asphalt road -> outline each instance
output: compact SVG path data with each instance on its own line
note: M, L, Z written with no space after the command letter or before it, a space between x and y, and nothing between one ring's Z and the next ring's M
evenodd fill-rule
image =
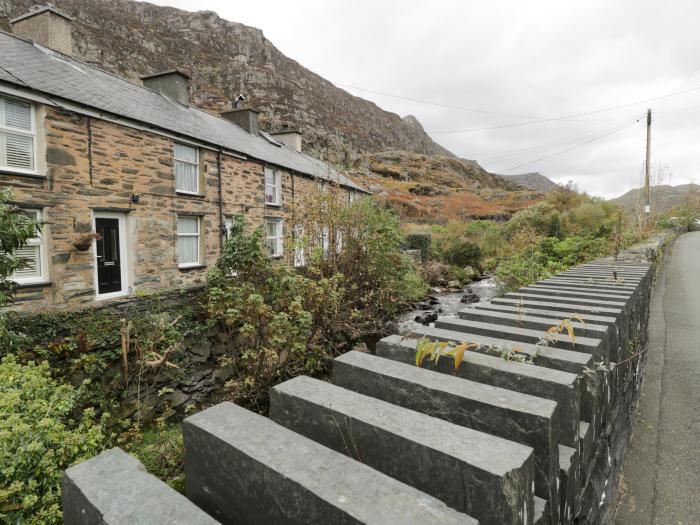
M677 240L658 280L651 303L648 359L632 442L627 454L622 474L614 523L626 525L700 525L700 231L683 235Z

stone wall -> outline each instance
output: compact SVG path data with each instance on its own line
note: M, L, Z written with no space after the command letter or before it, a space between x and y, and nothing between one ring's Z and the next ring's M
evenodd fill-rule
M590 262L491 301L466 307L457 318L438 319L434 327L419 328L409 337L390 336L378 343L376 355L352 352L334 360L332 384L306 377L295 378L272 388L269 420L226 402L187 418L183 423L187 497L210 516L224 523L328 523L330 515L336 523L466 523L532 525L604 522L634 421L634 411L643 375L647 349L648 311L658 261L676 233L668 232L613 258ZM458 364L449 354L416 366L418 343L425 344L471 343ZM121 501L124 514L148 502L139 495ZM553 333L549 328L567 323L575 330L575 338L562 329ZM100 458L85 463L83 473L99 468ZM72 470L68 470L65 484L74 483ZM63 497L73 513L74 500ZM546 345L541 343L544 334L551 334ZM108 487L109 475L98 481Z
M201 195L187 195L174 192L173 140L164 136L56 108L39 106L37 114L39 153L38 166L47 173L45 177L2 174L0 188L13 188L17 204L41 208L46 222L43 233L48 255L48 274L46 282L20 288L13 310L70 309L95 302L95 261L93 249L81 252L72 245L77 236L93 230L93 212L121 212L126 218L128 265L127 281L130 293L201 285L204 281L207 268L216 261L222 246L220 231L218 152L200 147ZM282 170L283 206L266 205L264 195L264 163L223 154L221 158L222 210L226 217L242 213L250 229L262 227L264 217L284 217L288 230L293 221L293 202L300 194L316 187L317 182L308 177ZM183 269L178 267L176 247L176 218L178 214L201 216L201 267Z

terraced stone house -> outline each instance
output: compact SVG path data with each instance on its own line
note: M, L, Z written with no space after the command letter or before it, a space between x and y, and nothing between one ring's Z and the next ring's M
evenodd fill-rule
M188 76L176 70L144 77L141 86L72 58L71 18L50 6L43 6L11 21L13 34L0 32L0 188L12 187L15 203L45 226L21 253L28 264L13 277L20 287L13 308L27 310L74 307L154 289L187 287L204 283L207 267L215 262L223 246L227 225L233 216L241 213L251 228L264 227L270 256L294 258L284 253L283 232L293 230L292 203L321 184L334 184L350 198L365 191L333 168L301 151L301 134L291 130L272 135L259 130L256 110L239 107L217 116L189 105Z

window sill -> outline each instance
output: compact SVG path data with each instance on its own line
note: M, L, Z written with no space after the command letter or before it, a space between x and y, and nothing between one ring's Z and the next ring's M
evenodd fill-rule
M266 202L265 204L267 207L280 208L282 207L282 203L270 203Z
M176 190L175 194L179 197L191 198L196 199L204 199L206 195L199 193L192 193L180 191Z
M50 281L41 281L39 282L26 282L22 283L20 282L16 283L16 289L20 289L41 288L50 287L54 284Z
M283 259L284 255L282 254L278 254L280 255L269 255L268 258L276 260Z
M0 174L37 179L46 179L46 175L35 173L20 171L4 168L0 168Z
M202 269L207 268L207 265L201 264L194 264L192 265L178 266L178 269L183 272L187 272L188 271Z

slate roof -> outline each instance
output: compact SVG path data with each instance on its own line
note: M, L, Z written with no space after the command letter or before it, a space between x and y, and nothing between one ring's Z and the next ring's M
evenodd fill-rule
M143 123L162 130L201 141L303 174L337 183L361 191L366 191L332 167L304 153L300 153L288 146L267 140L262 136L252 135L236 124L196 108L180 104L159 93L121 78L79 61L0 30L0 80L114 115Z

